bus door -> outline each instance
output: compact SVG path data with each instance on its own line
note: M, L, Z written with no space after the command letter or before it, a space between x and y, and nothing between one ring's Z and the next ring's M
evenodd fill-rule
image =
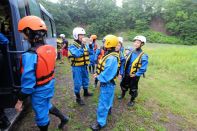
M16 95L20 88L20 59L21 53L25 52L24 51L24 47L22 45L22 38L17 29L18 27L18 20L20 19L20 15L18 9L18 5L17 0L0 0L0 29L1 33L5 35L9 41L9 43L5 48L4 46L4 50L7 52L3 54L1 49L0 54L0 104L0 108L7 108L14 107L15 104L17 99Z

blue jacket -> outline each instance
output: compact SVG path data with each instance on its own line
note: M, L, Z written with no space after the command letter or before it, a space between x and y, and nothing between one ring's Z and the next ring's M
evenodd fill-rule
M78 58L82 56L83 56L84 52L84 51L83 47L85 46L81 46L81 48L76 47L74 44L71 44L68 48L68 49L73 56L74 57ZM89 55L93 54L93 48L88 48L88 46L85 47L88 49Z
M140 76L146 72L148 64L148 55L147 54L143 54L141 58L141 61L142 65L136 73L135 75L138 76ZM132 51L132 54L128 62L129 62L129 66L125 69L125 73L128 74L130 73L130 70L133 62L139 55L142 51L141 48L140 50L136 50Z

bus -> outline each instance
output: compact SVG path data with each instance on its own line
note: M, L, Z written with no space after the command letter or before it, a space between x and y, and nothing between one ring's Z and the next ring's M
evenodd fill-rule
M3 49L1 47L0 54L0 115L1 115L5 112L5 113L10 111L8 110L12 110L15 111L14 107L16 103L17 99L17 94L21 87L20 82L20 60L21 54L28 50L31 46L26 39L25 41L23 37L18 31L18 21L25 16L32 15L38 16L44 20L48 28L47 35L47 36L44 43L52 45L55 47L57 46L56 39L56 29L54 20L51 14L36 0L0 0L0 32L4 35L9 39L9 43L7 47L6 48L6 54L3 54L2 51ZM11 116L12 118L11 119L8 115L10 121L13 123L16 118L19 114L15 113Z

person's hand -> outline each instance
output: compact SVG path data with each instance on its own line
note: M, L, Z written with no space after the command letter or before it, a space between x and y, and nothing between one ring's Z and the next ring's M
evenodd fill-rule
M15 108L17 112L21 112L22 110L23 101L18 100L15 106Z
M131 74L130 77L135 77L136 75L135 74Z
M93 73L93 78L95 79L98 75L95 73L94 75Z
M118 75L118 77L121 81L122 78L122 75Z

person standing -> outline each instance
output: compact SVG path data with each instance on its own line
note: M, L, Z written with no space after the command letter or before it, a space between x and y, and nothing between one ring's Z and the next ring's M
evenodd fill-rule
M74 42L68 47L69 53L69 58L71 62L73 79L74 85L74 92L76 96L76 102L80 105L85 105L84 101L81 99L80 92L82 86L84 91L84 96L87 97L94 95L88 91L89 85L89 76L87 68L88 64L90 64L89 55L93 53L93 48L91 43L89 46L89 48L88 49L86 43L82 43L83 38L86 33L84 29L80 27L77 27L73 29L73 34Z
M97 131L104 127L106 124L108 114L109 112L110 114L113 103L115 87L115 83L114 79L116 78L118 71L120 61L119 54L115 49L118 44L118 39L116 36L112 35L106 35L104 39L104 46L106 50L106 52L102 59L99 61L96 74L94 74L94 78L99 80L100 82L100 93L98 106L97 111L97 119L95 124L94 122L91 126L91 128L93 131Z
M89 71L92 75L93 74L95 73L95 59L94 61L96 51L98 47L97 42L96 44L97 36L95 35L91 35L90 38L92 40L92 44L93 50L94 48L93 54L90 55L90 58Z
M19 21L18 26L18 31L23 34L24 38L28 40L32 47L26 52L22 54L21 61L21 89L18 95L18 100L15 107L18 112L22 110L23 101L29 96L31 96L31 102L33 110L35 113L35 119L37 125L41 131L47 131L50 123L49 114L50 113L60 118L61 122L58 126L58 128L62 128L68 121L68 117L66 116L53 105L52 105L50 101L54 94L55 79L54 75L56 56L56 52L54 47L50 45L47 45L43 42L47 32L47 27L42 19L36 16L25 16Z
M123 99L124 98L127 91L130 90L129 93L131 96L130 100L128 104L128 106L134 106L136 97L138 96L138 83L141 75L142 75L146 72L148 64L148 55L143 52L142 47L143 46L146 44L146 38L143 36L139 35L134 38L134 47L135 49L128 54L126 59L124 73L123 78L120 84L122 92L120 96L119 95L119 99Z

